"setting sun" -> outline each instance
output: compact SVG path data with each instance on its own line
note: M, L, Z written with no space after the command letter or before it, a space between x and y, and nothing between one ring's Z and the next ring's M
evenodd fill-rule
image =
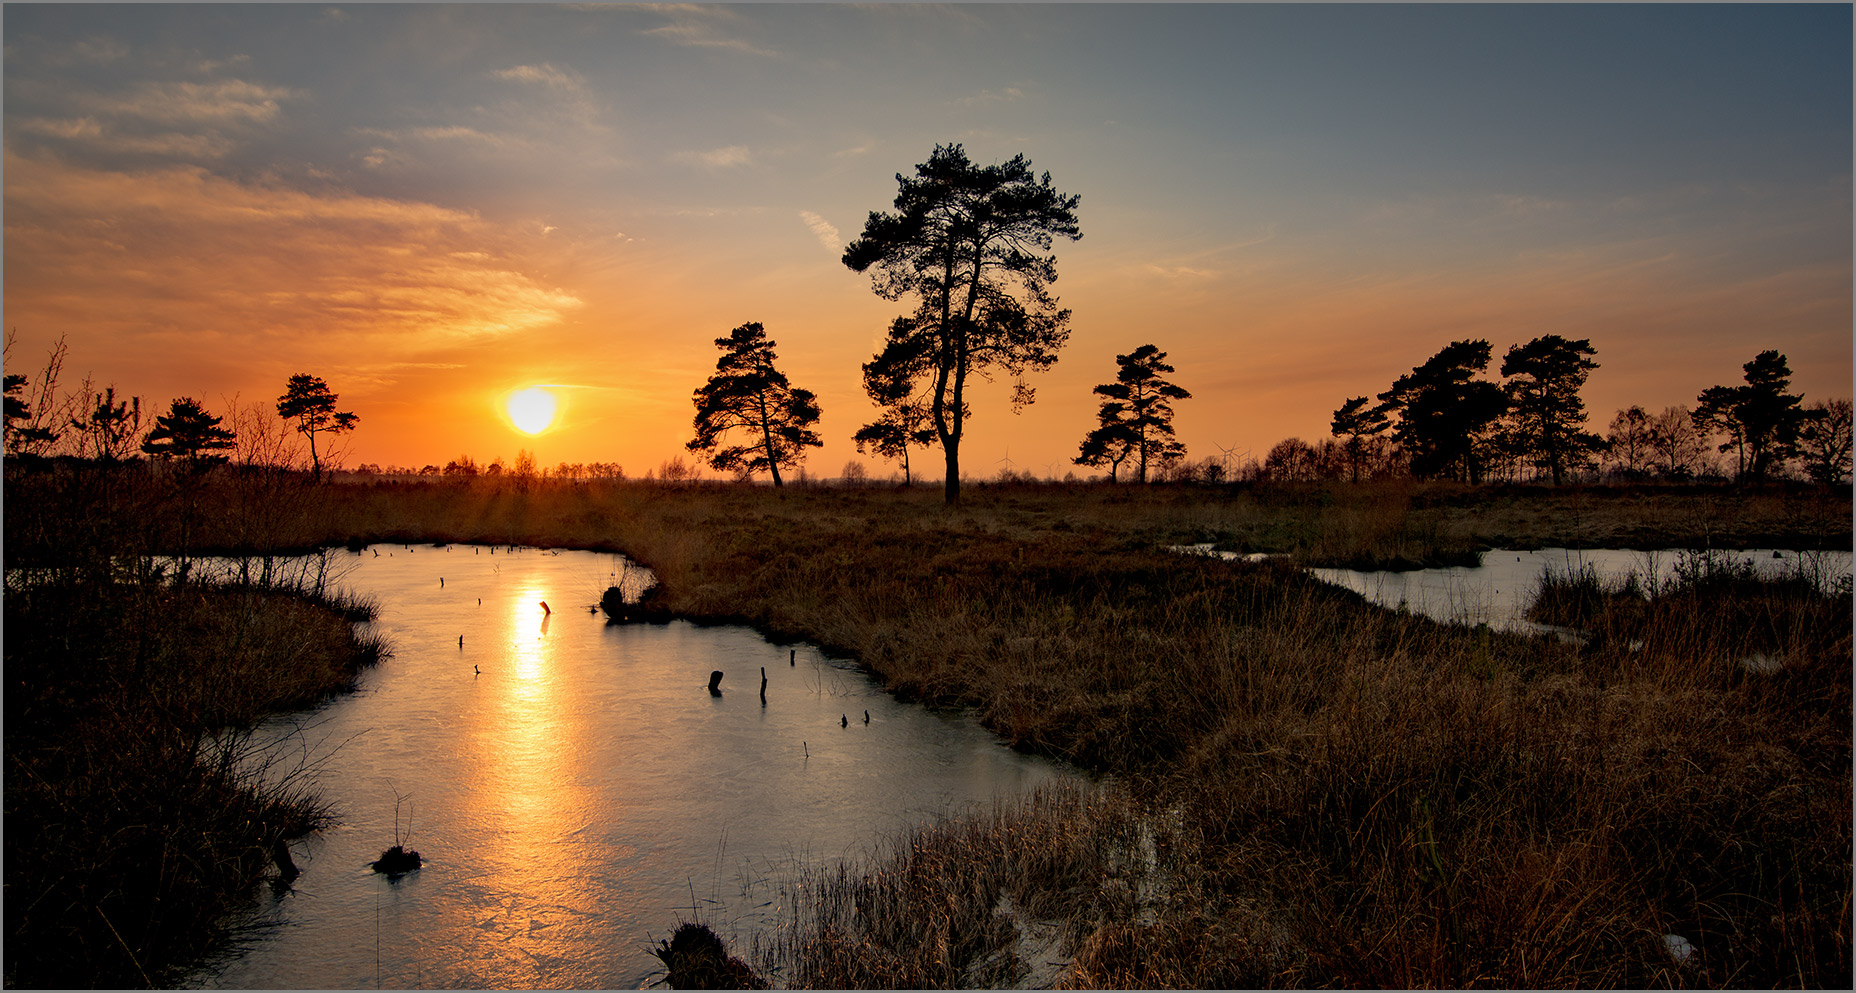
M537 386L528 388L511 394L506 401L506 410L511 421L518 430L530 435L537 435L548 429L554 421L557 408L557 400L554 394L545 388Z

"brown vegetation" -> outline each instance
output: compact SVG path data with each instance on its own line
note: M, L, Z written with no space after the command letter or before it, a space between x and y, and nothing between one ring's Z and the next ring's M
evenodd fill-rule
M902 697L972 708L1009 743L1113 774L1095 794L1041 797L899 838L891 856L804 882L789 932L757 953L768 974L792 986L963 985L1027 982L1046 959L1068 964L1047 977L1071 985L1163 986L1352 985L1387 986L1846 985L1850 978L1850 597L1795 590L1770 630L1781 669L1749 673L1707 610L1652 606L1664 625L1653 638L1617 632L1580 644L1455 628L1372 607L1281 562L1252 565L1168 554L1163 546L1200 542L1320 561L1432 561L1488 545L1850 547L1848 489L1500 488L1404 484L1267 488L977 486L952 510L932 491L599 484L514 490L474 482L323 487L308 510L269 536L276 547L362 540L481 541L622 550L655 570L668 608L697 620L735 620L853 654ZM1697 951L1680 963L1666 952L1664 934L1683 935Z
M277 841L302 835L322 822L326 812L298 776L262 776L248 730L264 714L304 706L353 684L359 669L381 655L381 644L357 639L348 623L333 610L281 591L124 583L109 589L8 585L6 597L7 986L150 986L173 978L168 970L206 951L225 932L217 918L270 869Z
M1848 597L1805 600L1783 671L1753 679L1709 633L1712 615L1665 609L1671 629L1636 652L1622 636L1579 645L1457 629L1375 609L1284 564L1245 565L1166 554L1163 545L1209 541L1226 548L1292 553L1304 561L1423 563L1488 545L1849 547L1849 493L1806 488L1474 488L1450 484L1272 488L984 487L951 512L926 491L627 486L541 490L350 487L328 493L331 520L364 537L499 541L619 548L654 568L671 608L688 617L746 622L853 653L903 697L972 708L1010 743L1117 774L1106 798L1032 801L987 822L959 822L911 837L891 858L812 885L786 944L766 950L766 965L787 984L840 986L1024 981L1011 957L1039 927L1056 928L1064 983L1129 985L1837 985L1849 980L1850 735ZM1166 827L1158 899L1137 909L1077 879L1115 879L1131 850L1099 839L1126 833L1127 818ZM1697 952L1680 964L1667 954L1662 935L1682 934ZM1058 868L1024 861L1059 851Z
M9 474L5 600L6 986L123 987L161 985L226 937L225 915L289 851L281 844L320 825L327 814L298 769L267 765L249 732L267 714L308 706L353 685L360 670L385 654L381 641L357 634L351 622L371 616L372 604L274 582L216 586L178 580L171 568L140 557L147 528L162 520L163 493L130 475L78 471L27 479Z

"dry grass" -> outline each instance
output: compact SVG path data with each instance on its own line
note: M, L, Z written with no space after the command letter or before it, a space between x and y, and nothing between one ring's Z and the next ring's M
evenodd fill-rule
M264 714L305 706L352 686L360 669L385 654L381 641L357 634L350 621L370 615L370 604L276 585L213 586L178 582L137 554L152 505L130 480L61 479L20 522L22 537L55 539L17 568L13 507L24 491L10 476L5 614L7 986L126 987L166 983L226 935L221 917L269 870L274 843L309 831L327 816L319 800L284 768L265 776L248 731ZM98 502L77 499L110 488L117 498Z
M974 985L1024 983L1026 918L1053 929L1063 984L1213 987L1263 985L1465 986L1846 985L1850 978L1850 599L1807 595L1781 609L1739 589L1702 603L1670 590L1640 648L1622 627L1583 646L1446 627L1377 609L1283 564L1244 565L1164 554L1161 545L1202 541L1326 560L1429 560L1480 544L1762 544L1848 548L1848 491L1489 490L1395 486L1227 491L976 487L951 511L924 492L625 487L530 493L346 490L328 495L353 531L620 548L654 568L675 611L701 619L741 621L852 653L904 698L971 706L1010 743L1116 774L1120 794L1034 801L999 815L917 831L887 857L812 884L786 948L768 962L789 985ZM1151 902L1118 903L1084 880L1127 852L1132 826L1164 824L1174 867ZM1775 636L1787 666L1762 677L1735 664L1753 629ZM1665 953L1663 934L1682 934L1698 951L1680 965Z
M808 880L791 929L760 963L791 986L1008 985L1042 977L1036 957L1066 963L1050 978L1069 985L1160 986L1348 985L1391 986L1845 985L1850 981L1850 605L1847 593L1760 604L1744 590L1644 606L1653 623L1636 638L1621 613L1586 645L1452 628L1371 607L1284 564L1246 565L1166 554L1161 546L1197 542L1296 554L1304 561L1436 561L1482 544L1849 547L1849 491L1413 486L1234 489L976 486L951 510L931 491L597 485L517 491L482 485L383 484L324 488L274 548L349 540L491 541L621 550L654 568L671 609L698 620L735 620L853 654L902 697L972 708L1010 743L1114 774L1114 785L1089 796L1050 796L900 837L885 857ZM1762 616L1786 665L1774 674L1745 672L1731 636ZM1684 964L1665 953L1663 934L1684 935L1698 951Z
M1195 929L1181 929L1225 899L1205 888L1192 841L1180 834L1174 818L1157 817L1117 790L1045 792L972 816L916 827L891 840L887 849L865 864L817 869L791 884L790 920L774 937L758 942L752 953L769 975L791 988L1022 987L1054 983L1139 989L1162 980L1206 989L1270 986L1286 958L1280 936L1259 930L1247 956L1201 953ZM1192 954L1160 955L1170 934L1180 952L1190 945Z

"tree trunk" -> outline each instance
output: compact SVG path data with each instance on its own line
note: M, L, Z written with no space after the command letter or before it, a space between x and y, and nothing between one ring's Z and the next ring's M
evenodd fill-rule
M763 436L763 445L768 457L769 467L773 485L777 488L783 487L783 483L779 473L777 455L772 439L766 400L766 393L763 388L757 395L758 406ZM767 375L763 369L762 376Z
M971 316L974 306L974 294L970 293L966 310L968 315L963 317L958 336L955 340L954 367L952 371L952 394L951 427L946 434L944 443L947 476L944 485L944 502L948 505L958 505L960 498L960 480L958 464L958 450L964 427L964 385L968 362L968 344L967 329L971 323Z

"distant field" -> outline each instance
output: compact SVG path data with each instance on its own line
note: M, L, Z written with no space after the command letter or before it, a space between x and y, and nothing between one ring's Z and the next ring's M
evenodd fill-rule
M719 484L575 483L536 482L528 490L481 479L469 482L351 481L260 507L242 488L222 488L202 502L209 512L195 540L207 546L249 544L258 539L301 547L365 537L417 540L475 540L582 546L623 544L630 524L727 525L742 521L788 520L861 530L926 526L1021 538L1087 535L1120 544L1210 542L1235 550L1291 553L1309 565L1380 561L1408 565L1481 547L1753 547L1850 548L1851 490L1798 485L1746 488L1696 485L1488 486L1400 481L1359 484L1244 485L1230 487L973 483L959 508L944 508L938 487L768 487Z

